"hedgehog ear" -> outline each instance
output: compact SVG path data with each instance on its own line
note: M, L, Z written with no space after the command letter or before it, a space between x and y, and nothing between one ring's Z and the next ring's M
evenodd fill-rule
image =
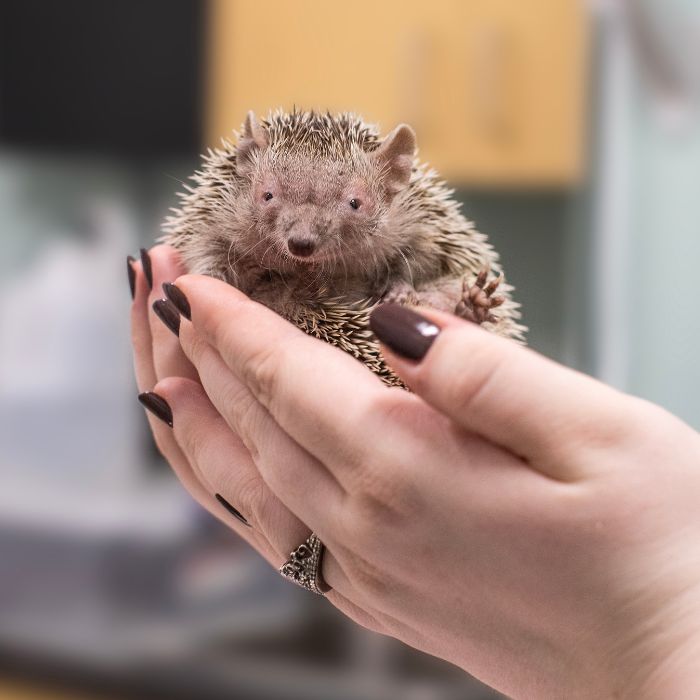
M413 129L405 124L401 124L385 137L378 149L371 154L382 173L385 187L391 197L409 185L416 146L416 138Z
M241 135L237 143L236 152L236 169L239 175L249 175L254 164L257 153L268 146L267 134L263 128L258 122L256 117L253 111L249 111L246 117Z

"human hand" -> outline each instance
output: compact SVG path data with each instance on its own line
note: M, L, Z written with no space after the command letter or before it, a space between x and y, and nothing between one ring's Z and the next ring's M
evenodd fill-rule
M137 385L146 406L158 412L160 420L152 412L147 415L157 446L183 485L201 506L234 530L272 564L278 566L292 548L308 536L308 528L285 507L264 484L247 450L214 408L202 388L196 369L183 353L177 337L170 331L179 329L180 316L171 304L162 305L163 283L176 278L185 271L175 250L166 246L156 246L147 252L142 250L141 261L128 260L133 300L131 311L132 342ZM231 493L253 501L267 513L257 528L251 528L245 518L221 495ZM168 390L168 399L177 409L177 430L170 429L173 418L170 407L148 392L164 380ZM154 303L165 318L163 323L153 309Z
M229 286L208 278L186 276L175 281L191 305L192 322L180 324L181 347L198 371L206 396L196 382L170 377L154 388L172 409L174 441L164 446L190 466L186 487L216 513L212 493L223 493L248 519L251 529L233 526L263 551L253 532L274 543L265 556L278 566L312 528L327 545L323 575L332 588L329 599L357 621L456 663L502 691L519 697L680 697L690 687L698 650L700 599L700 524L696 505L700 494L700 437L660 409L621 394L448 315L424 312L439 332L423 361L409 361L386 349L387 361L416 393L387 388L352 358L307 336ZM374 317L381 337L416 358L428 345L409 312L388 308ZM243 444L233 455L227 444L239 437Z

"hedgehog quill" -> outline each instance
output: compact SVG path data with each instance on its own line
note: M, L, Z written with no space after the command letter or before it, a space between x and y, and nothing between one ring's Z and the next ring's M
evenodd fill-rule
M402 385L382 360L377 342L369 328L369 313L378 304L386 302L427 306L460 315L500 335L523 342L525 329L520 323L519 305L511 298L512 287L504 282L498 256L486 239L462 214L452 192L436 173L416 158L416 135L408 125L400 125L382 139L378 129L352 114L276 111L260 122L250 111L235 143L224 140L222 148L210 150L181 197L180 205L165 222L163 241L179 250L189 271L213 276L231 284L312 335L341 348L363 362L389 385Z

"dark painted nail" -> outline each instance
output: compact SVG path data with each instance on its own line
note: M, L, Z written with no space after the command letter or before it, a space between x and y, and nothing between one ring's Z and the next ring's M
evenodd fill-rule
M219 494L215 494L215 497L219 502L227 511L241 522L248 527L251 527L246 518L225 499Z
M141 247L140 252L143 270L150 290L153 286L153 280L151 259L147 250Z
M403 306L396 304L387 303L375 308L370 315L370 327L377 337L394 352L408 359L415 360L421 360L428 351L440 331L439 327L419 314Z
M139 402L147 409L157 417L171 427L173 426L173 420L172 411L170 407L164 399L155 393L151 392L140 393L138 397Z
M185 295L178 287L171 283L165 282L163 285L163 289L167 297L174 305L178 310L186 319L191 321L191 307Z
M180 322L180 314L174 305L168 299L159 299L154 302L152 306L155 313L164 324L177 336L179 336Z
M133 267L133 263L135 262L135 258L130 255L127 258L127 269L129 285L131 294L131 298L134 299L135 293L135 282L136 280L135 271Z

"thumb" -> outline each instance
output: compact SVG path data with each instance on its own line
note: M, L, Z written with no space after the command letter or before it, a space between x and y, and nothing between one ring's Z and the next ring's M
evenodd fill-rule
M631 407L634 400L591 378L564 367L512 341L499 337L454 316L426 309L416 312L396 304L386 304L374 309L370 326L383 345L382 351L388 363L414 392L465 429L478 434L528 461L532 467L555 479L576 480L595 467L594 452L622 439L634 429Z

